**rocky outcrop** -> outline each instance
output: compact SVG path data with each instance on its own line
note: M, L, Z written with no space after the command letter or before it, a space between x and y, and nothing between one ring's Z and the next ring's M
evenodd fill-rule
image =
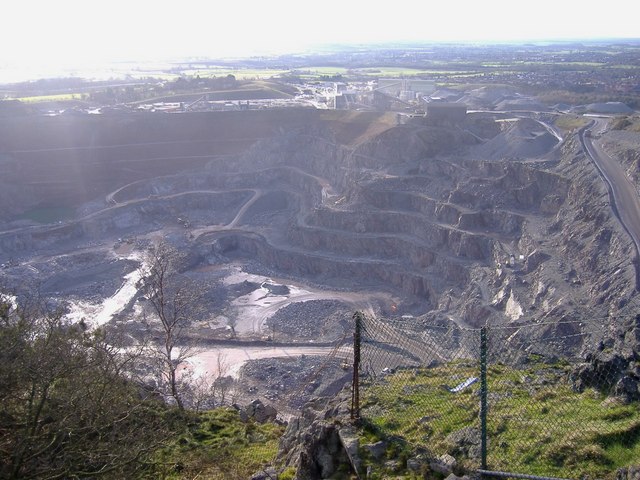
M640 480L640 466L633 466L619 469L616 473L616 480Z
M279 125L258 127L252 115L231 115L229 125L220 125L214 116L205 120L232 134L243 119L264 134L247 141L232 157L209 158L205 167L190 172L175 164L163 175L145 171L80 209L82 220L59 225L7 228L0 236L0 254L4 257L47 249L73 248L109 237L145 235L153 231L169 232L187 248L192 246L206 257L207 264L239 260L262 272L285 275L340 290L371 290L391 292L407 310L401 313L441 315L468 326L562 320L612 320L627 310L636 293L632 243L611 212L606 191L596 171L572 137L541 157L518 159L503 153L505 138L512 138L519 148L548 142L547 130L532 119L520 120L486 144L498 148L491 156L483 156L477 140L459 129L425 125L420 119L399 126L378 114L292 112L286 115L273 114ZM204 156L210 148L199 130L192 147ZM484 117L476 125L487 135L495 134L498 128ZM476 121L471 114L463 127L472 131ZM179 135L186 135L180 120L165 120L177 123ZM117 138L130 135L117 125ZM513 339L526 344L523 332ZM140 153L144 146L133 146Z
M287 467L293 467L296 472L296 480L316 480L329 478L340 469L344 470L344 466L358 466L357 452L358 446L352 442L353 436L346 433L340 434L341 430L345 428L340 422L339 417L346 418L343 405L326 410L326 400L317 399L305 407L301 416L290 421L280 443L277 461L282 463Z
M636 317L626 332L620 334L615 338L610 338L600 343L595 351L591 351L586 354L586 361L575 368L571 374L572 387L577 391L582 392L585 388L592 387L608 395L616 396L626 403L640 400L640 317Z
M266 423L275 421L277 417L277 411L272 405L265 405L259 400L255 400L243 408L239 406L234 405L238 411L241 419L246 422L251 419L258 423Z

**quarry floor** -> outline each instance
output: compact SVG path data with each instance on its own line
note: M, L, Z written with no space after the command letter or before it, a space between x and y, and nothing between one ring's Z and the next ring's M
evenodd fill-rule
M86 136L54 141L55 128L37 149L15 146L9 151L26 164L60 163L24 188L42 195L30 211L50 215L44 222L17 215L0 224L0 258L3 274L11 283L36 285L44 297L67 303L67 316L76 322L82 319L94 326L109 325L125 333L133 344L145 332L138 286L146 248L163 239L196 258L184 274L203 287L206 313L188 330L204 347L184 366L198 375L231 375L241 379L245 398L255 397L291 408L310 395L332 395L349 379L343 365L350 354L351 316L357 309L371 315L418 316L437 309L457 318L477 316L498 304L489 272L495 270L495 250L508 258L521 252L518 225L547 221L536 209L541 198L527 199L529 184L519 185L488 161L472 181L456 177L468 158L517 158L521 164L544 164L556 161L564 139L544 121L509 119L510 127L474 148L473 153L437 151L450 141L426 139L423 130L402 129L395 116L323 113L319 120L311 113L300 114L301 118L280 116L251 130L242 117L216 123L193 139L194 124L174 126L170 117L162 141L155 130L140 138L126 128L130 119L97 127L88 146ZM493 196L496 186L511 182L517 204ZM70 216L40 209L49 202L74 205ZM521 315L526 304L505 301L505 315ZM470 195L485 196L492 209L467 203ZM298 120L306 124L302 134L288 134ZM547 275L562 278L562 266ZM79 178L95 178L78 189ZM432 164L424 163L424 156L440 159ZM459 128L454 134L472 138ZM394 159L394 150L403 150L403 155Z

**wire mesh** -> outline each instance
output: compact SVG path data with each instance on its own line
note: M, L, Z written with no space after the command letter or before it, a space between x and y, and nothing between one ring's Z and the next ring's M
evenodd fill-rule
M361 418L391 435L401 437L414 447L434 458L447 454L454 456L462 467L469 470L485 469L532 475L568 478L615 478L616 470L640 463L640 412L638 408L640 368L636 351L606 341L606 327L575 322L547 323L488 328L486 348L486 432L481 421L481 329L462 329L453 323L431 324L415 319L390 320L366 318L363 328L361 371ZM481 464L483 438L487 449L486 466Z
M423 446L434 457L447 453L456 454L468 468L480 467L481 439L479 427L479 408L478 393L480 343L477 332L444 325L424 325L412 319L391 321L382 319L366 318L362 349L362 378L364 386L363 393L362 416L385 432L401 437L411 444Z

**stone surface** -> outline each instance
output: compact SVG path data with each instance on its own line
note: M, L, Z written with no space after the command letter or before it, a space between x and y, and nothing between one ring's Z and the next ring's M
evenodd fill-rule
M384 467L390 471L395 473L400 471L402 467L402 466L400 462L396 460L389 460L384 463Z
M419 472L421 471L424 464L420 458L408 458L407 461L406 465L408 470L415 472Z
M640 480L640 466L631 466L629 467L621 468L617 470L616 475L616 480Z
M268 467L252 475L251 480L276 480L277 478L277 471L272 467Z
M479 459L481 454L481 437L480 432L477 428L471 427L465 427L466 428L453 432L446 437L446 441L451 445L451 455L455 457L462 456L473 459Z
M338 407L326 407L326 402L312 402L303 411L301 416L291 420L280 440L278 459L287 466L293 466L297 472L297 480L329 478L340 468L346 465L355 465L359 468L359 460L357 456L358 442L353 430L336 423L336 419L331 417L329 411L333 412Z
M387 443L383 441L379 441L372 444L366 444L362 447L370 454L372 458L378 460L384 457L387 447Z
M353 468L357 472L361 471L360 470L361 461L359 457L359 439L355 430L355 429L349 426L342 426L338 431L338 435L341 443Z
M470 477L466 475L460 477L452 473L448 475L445 480L470 480Z
M432 471L446 475L452 473L454 469L457 465L456 459L452 456L448 454L445 454L430 462L430 467Z
M271 421L275 421L277 416L277 412L275 408L269 405L265 405L259 400L254 400L242 410L240 411L240 415L241 419L247 418L253 418L256 422L261 423L265 423Z

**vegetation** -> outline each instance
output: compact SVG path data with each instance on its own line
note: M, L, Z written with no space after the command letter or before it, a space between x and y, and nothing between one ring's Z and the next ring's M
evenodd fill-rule
M88 98L88 94L78 93L65 93L63 94L49 94L39 95L20 97L19 99L21 102L28 103L53 102L74 101L86 100Z
M86 332L82 324L70 325L64 321L59 311L49 311L36 302L23 306L16 305L12 298L3 296L0 301L0 477L5 478L72 478L85 476L100 476L108 478L123 478L141 474L148 470L148 460L154 452L170 435L171 427L166 416L169 412L164 403L150 397L134 382L130 381L125 372L133 356L120 354L119 350L103 331Z
M576 91L565 89L567 90L543 90L535 92L542 103L551 105L558 104L581 105L594 103L617 102L621 102L626 104L633 109L640 107L640 98L638 95L626 94L616 94L602 93L595 91Z
M71 324L65 320L60 310L50 310L39 301L0 294L0 479L114 478L194 478L199 475L214 479L245 479L274 458L283 427L274 423L257 424L252 421L243 422L235 410L224 408L202 412L188 411L167 405L162 397L147 385L146 376L139 373L142 349L126 348L105 330L89 330L84 322Z
M185 413L186 427L182 433L172 440L170 444L157 453L156 461L161 465L164 478L173 479L207 478L212 480L247 479L274 459L277 452L278 442L285 428L280 425L271 423L261 424L251 421L243 422L235 409L220 408L199 414Z
M488 369L489 404L488 425L488 464L491 469L512 472L573 478L592 475L602 478L611 478L617 468L629 465L640 458L640 412L635 404L623 404L592 389L580 393L573 390L568 380L569 366L534 363L521 370L497 364ZM365 389L362 415L368 423L362 433L370 441L380 438L392 438L396 444L425 448L433 455L453 454L465 467L479 467L479 452L457 444L452 435L466 428L479 429L479 388L477 382L457 393L451 393L450 388L478 375L478 366L460 362L434 368L400 371Z
M148 350L150 354L153 374L156 375L158 388L157 392L165 398L171 398L180 409L184 410L184 397L186 388L178 371L179 367L198 353L198 347L187 339L185 331L199 311L201 292L191 281L180 275L178 271L182 257L174 248L164 242L149 249L145 263L141 288L149 306L151 327L159 327L160 337L152 341Z
M37 207L23 213L20 217L21 218L32 220L39 223L44 224L67 220L72 218L75 214L75 209L68 207L55 207Z
M565 130L572 131L581 128L589 123L589 120L582 116L578 115L573 115L568 114L557 117L554 123L557 127Z
M636 117L630 117L626 116L617 119L612 122L611 127L612 130L625 130L635 132L640 132L640 119Z

